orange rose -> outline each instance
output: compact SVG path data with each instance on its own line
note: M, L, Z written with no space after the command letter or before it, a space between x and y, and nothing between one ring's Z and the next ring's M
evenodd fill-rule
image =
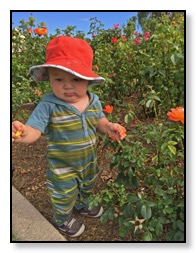
M120 134L122 139L124 139L126 136L126 129L122 126L120 126ZM113 142L114 141L116 140L116 135L110 134L109 133L109 136Z
M112 113L113 109L113 106L108 105L107 104L103 110L103 112L107 113L108 114Z
M27 30L29 34L32 34L32 28L28 28Z
M34 33L40 35L38 36L45 35L46 35L48 31L48 28L46 27L42 27L44 28L38 28L34 29Z
M41 96L42 92L40 90L36 90L36 92L37 96Z
M121 130L122 138L123 140L126 136L126 131L125 127L121 126Z
M98 65L94 65L93 68L97 70L98 70Z
M182 124L184 124L184 108L182 107L175 107L177 108L172 108L170 113L169 111L167 114L168 115L170 120L177 121L181 121Z

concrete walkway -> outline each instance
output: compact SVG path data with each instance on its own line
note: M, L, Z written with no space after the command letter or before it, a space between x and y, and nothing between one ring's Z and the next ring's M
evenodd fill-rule
M22 195L13 187L12 188L12 231L15 236L17 239L17 241L46 241L44 242L51 241L66 241L66 240L58 231L55 227L50 224L32 204Z

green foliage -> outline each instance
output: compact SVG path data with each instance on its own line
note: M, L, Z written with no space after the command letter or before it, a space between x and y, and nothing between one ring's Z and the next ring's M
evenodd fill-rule
M115 151L111 158L110 169L118 171L118 177L114 180L109 179L105 188L90 198L92 207L100 203L104 206L105 212L101 218L101 222L105 223L109 220L115 219L120 226L119 234L122 236L132 235L130 236L145 241L159 241L163 240L170 241L184 241L184 193L183 148L183 128L177 123L170 123L166 122L147 125L141 125L134 129L130 130L130 134L120 144L112 142L108 139L105 139L106 146ZM142 224L138 223L142 220Z
M154 109L159 105L159 111L166 112L168 107L180 105L184 106L184 64L183 60L184 52L184 19L182 13L176 13L174 18L162 14L159 18L153 17L147 20L143 29L143 34L134 35L135 26L135 22L130 20L120 29L98 30L95 38L90 42L95 52L94 64L98 66L98 73L102 75L106 78L106 84L103 88L103 100L109 97L121 100L126 96L130 96L135 92L143 101L149 94L149 86L158 95L159 101ZM145 106L152 106L154 102L150 101ZM113 37L117 39L117 43L111 43ZM145 32L150 32L149 37L145 37ZM139 44L135 44L136 39L140 40Z
M13 103L13 113L25 102L40 100L36 93L36 84L29 75L28 71L31 66L45 63L45 50L48 43L53 37L63 34L86 39L94 50L94 60L93 65L94 71L104 77L106 81L101 90L96 86L92 88L95 93L98 93L101 99L107 101L109 96L112 104L136 93L145 109L149 109L160 115L172 107L184 105L184 18L183 13L177 12L172 16L161 13L158 18L152 15L151 18L147 19L143 28L144 34L134 34L135 28L136 16L126 21L127 23L118 28L104 29L104 25L96 18L92 18L88 34L92 34L92 39L86 38L85 34L81 31L76 30L76 26L69 26L62 30L57 28L54 35L39 36L33 33L29 34L27 29L32 28L46 26L45 22L35 23L36 19L31 16L28 21L21 20L19 28L13 28L12 45L12 75L13 93L15 97ZM44 83L39 86L41 93L49 92L50 88L49 83ZM21 99L21 89L25 90L24 98ZM112 42L113 38L117 40ZM139 39L139 43L135 42Z
M119 234L123 237L129 235L133 238L145 241L184 241L184 175L183 164L184 142L183 126L178 122L161 122L155 121L155 123L143 125L140 123L137 127L131 128L126 138L119 144L105 137L102 141L104 142L103 148L107 148L107 150L112 150L110 166L111 170L117 171L117 177L114 179L109 179L105 188L91 197L91 206L96 206L99 202L104 206L105 212L101 218L101 222L105 223L109 220L116 220L120 227ZM128 125L133 119L133 114L124 116Z

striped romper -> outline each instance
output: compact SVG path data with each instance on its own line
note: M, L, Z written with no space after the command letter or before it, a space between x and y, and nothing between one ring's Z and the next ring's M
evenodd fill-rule
M102 107L97 95L96 95L88 91L90 98L89 105L83 114L74 107L67 103L57 98L53 93L46 95L34 110L26 124L46 134L48 145L48 158L47 181L48 188L53 210L53 218L56 225L61 226L65 221L69 219L72 213L73 207L79 209L88 206L88 197L94 185L98 170L96 150L96 135L98 120L105 116L102 111Z

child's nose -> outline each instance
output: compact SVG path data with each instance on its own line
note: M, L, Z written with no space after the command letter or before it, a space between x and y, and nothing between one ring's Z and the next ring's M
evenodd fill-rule
M64 81L63 87L66 89L71 88L72 88L72 83L69 81Z

